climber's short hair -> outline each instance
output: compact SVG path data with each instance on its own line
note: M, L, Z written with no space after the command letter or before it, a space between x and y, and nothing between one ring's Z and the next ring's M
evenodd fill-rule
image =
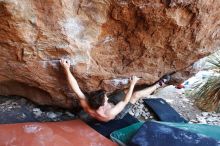
M92 93L90 93L90 96L89 94L87 101L88 99L88 103L91 108L95 110L97 110L99 107L104 105L105 99L105 91L103 90L99 90L97 91L96 91Z

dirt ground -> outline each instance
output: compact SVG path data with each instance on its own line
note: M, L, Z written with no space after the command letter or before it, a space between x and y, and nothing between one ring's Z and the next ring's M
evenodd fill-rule
M220 113L210 112L206 112L202 111L199 109L197 107L194 103L195 99L194 98L190 96L189 91L190 93L190 89L178 89L171 85L163 88L158 89L154 94L144 98L161 98L165 100L168 103L183 117L191 123L209 124L212 125L219 125L220 127ZM142 104L143 102L141 99L134 107L130 112L131 115L133 115L138 118L138 119L144 121L142 120L154 119L153 115L149 112L147 108Z
M24 98L16 96L4 97L6 96L0 96L0 124L11 123L30 122L38 122L61 121L75 119L75 115L69 111L62 109L54 107L46 106L41 106L37 105L30 101Z

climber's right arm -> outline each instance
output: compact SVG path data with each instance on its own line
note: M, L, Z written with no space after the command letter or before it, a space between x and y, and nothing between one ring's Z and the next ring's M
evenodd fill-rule
M75 78L70 71L70 64L69 60L63 59L61 59L60 62L64 69L67 76L67 80L70 86L77 95L78 96L80 100L84 100L86 99L86 97L82 91L81 90ZM83 101L79 101L81 102ZM83 103L85 103L84 101Z

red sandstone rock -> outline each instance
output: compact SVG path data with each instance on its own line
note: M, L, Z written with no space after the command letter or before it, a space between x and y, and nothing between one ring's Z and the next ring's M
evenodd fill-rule
M156 81L163 75L170 72L177 71L176 77L183 75L187 75L185 69L198 59L214 51L220 40L220 0L202 0L198 1L190 0L183 1L179 0L158 0L154 1L142 0L73 0L63 0L59 1L55 0L6 0L2 0L0 6L0 94L5 95L21 95L41 104L50 104L65 107L71 107L73 94L68 88L63 72L59 64L59 58L70 58L73 72L80 84L80 87L86 92L88 92L103 88L110 91L127 86L127 78L132 75L142 76L145 80L141 82L150 84Z

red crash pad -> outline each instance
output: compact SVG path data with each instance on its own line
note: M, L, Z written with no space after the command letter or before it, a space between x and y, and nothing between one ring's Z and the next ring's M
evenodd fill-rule
M36 146L116 146L116 144L111 141L100 134L88 126L83 122L80 120L72 120L74 121L56 122L34 123L30 123L8 124L4 124L0 125L0 146Z

